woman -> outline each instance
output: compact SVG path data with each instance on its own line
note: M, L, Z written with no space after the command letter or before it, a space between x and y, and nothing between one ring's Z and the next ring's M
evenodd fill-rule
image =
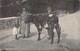
M28 20L28 13L24 7L22 10L22 12L20 18L20 22L19 20L20 24L20 32L22 35L24 39L26 37L26 33L25 35L26 32L28 37L30 32L30 27L29 23L25 24L25 21Z

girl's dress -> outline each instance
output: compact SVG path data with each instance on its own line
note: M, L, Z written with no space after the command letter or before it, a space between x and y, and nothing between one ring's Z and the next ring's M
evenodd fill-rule
M12 34L13 35L17 35L19 31L20 30L16 27L13 27Z

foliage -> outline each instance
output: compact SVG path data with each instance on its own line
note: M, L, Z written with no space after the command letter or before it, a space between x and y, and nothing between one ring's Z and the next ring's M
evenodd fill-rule
M23 2L22 1L24 0L1 0L1 3L2 7L0 7L1 13L1 17L3 17L7 16L5 17L10 16L17 16L20 11L21 13L22 7L25 7L29 12L34 13L42 13L47 11L47 7L51 7L53 11L56 10L66 10L68 12L73 11L73 12L77 10L78 10L79 4L79 0L27 0ZM17 2L16 3L16 1L17 1Z

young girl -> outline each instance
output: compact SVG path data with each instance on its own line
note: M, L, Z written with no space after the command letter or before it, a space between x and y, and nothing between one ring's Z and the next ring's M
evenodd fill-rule
M15 22L12 32L12 35L16 36L15 37L15 39L18 39L17 36L19 33L19 23L17 22Z

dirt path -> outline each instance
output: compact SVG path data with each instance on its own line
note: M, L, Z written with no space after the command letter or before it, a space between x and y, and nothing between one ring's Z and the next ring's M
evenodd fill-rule
M31 28L31 32L33 32L29 35L32 37L28 38L24 38L26 39L20 38L19 40L15 40L14 38L15 37L11 35L11 30L5 31L1 31L0 34L1 38L0 36L0 47L3 48L10 50L49 50L62 51L62 49L68 51L74 51L72 50L77 51L79 51L80 47L80 38L79 40L80 34L80 30L79 32L80 28L79 26L80 24L79 18L80 16L80 12L76 12L76 13L64 16L65 17L59 17L60 21L61 29L62 27L61 33L62 31L61 36L61 40L60 44L56 44L57 40L57 36L56 32L55 35L54 44L50 44L50 40L47 39L47 31L44 29L41 36L41 41L37 41L37 31L34 25L32 23ZM19 36L21 36L20 34Z

